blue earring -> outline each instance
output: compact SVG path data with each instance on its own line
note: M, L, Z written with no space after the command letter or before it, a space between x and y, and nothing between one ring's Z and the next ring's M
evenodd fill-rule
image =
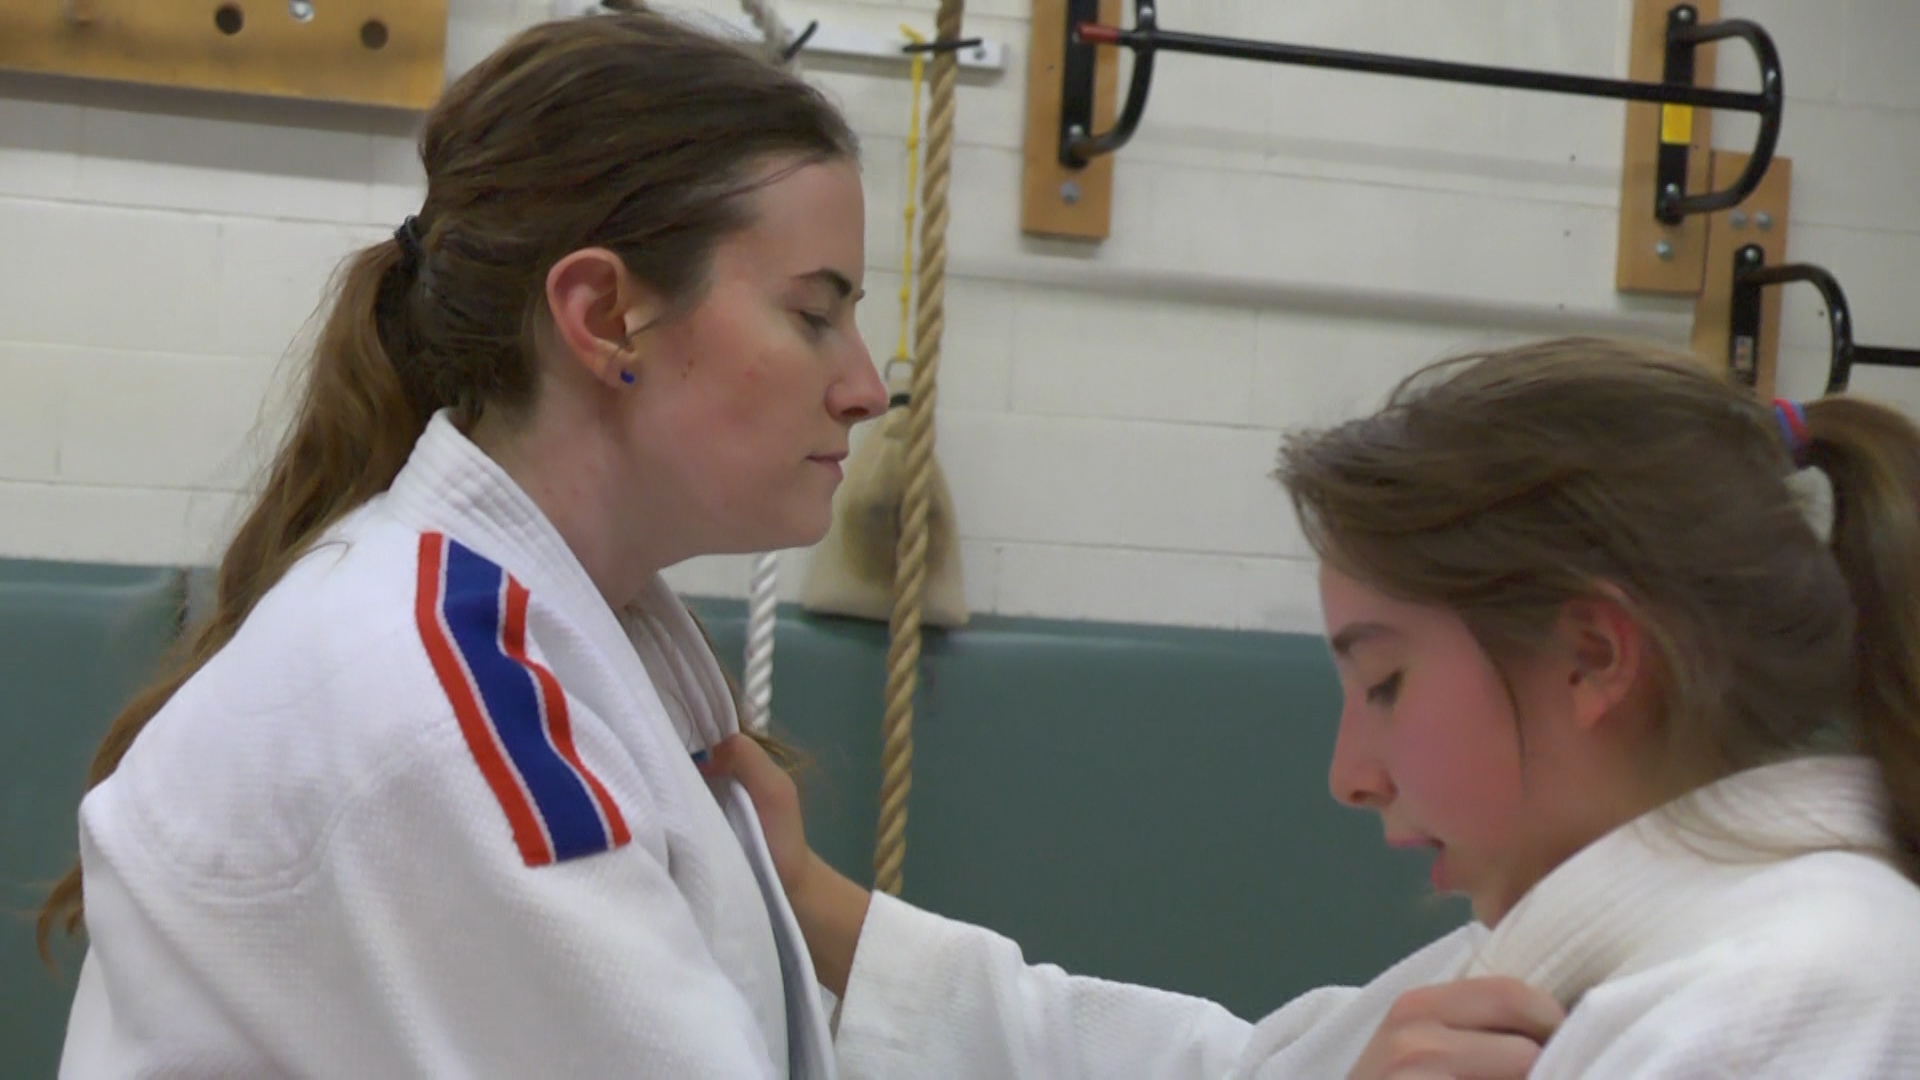
M633 385L636 380L635 376L631 371L623 370L620 374L620 378L621 382L627 385Z

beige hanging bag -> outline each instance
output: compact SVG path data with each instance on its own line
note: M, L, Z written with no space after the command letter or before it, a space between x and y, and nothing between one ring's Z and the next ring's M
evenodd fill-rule
M834 518L827 535L814 550L803 587L802 604L809 611L889 622L894 608L893 589L907 476L906 459L909 412L905 407L894 407L879 419L847 460L846 476L836 497ZM964 626L968 620L953 503L937 455L931 464L927 530L926 581L922 604L922 625L950 628Z

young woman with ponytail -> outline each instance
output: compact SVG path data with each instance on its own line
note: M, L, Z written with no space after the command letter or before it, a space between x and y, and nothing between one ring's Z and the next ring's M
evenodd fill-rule
M89 941L66 1044L62 1075L822 1077L833 1073L820 996L754 816L738 787L704 780L694 758L739 728L725 675L659 570L692 556L806 546L824 534L851 425L883 409L886 395L855 326L865 228L854 136L829 102L755 53L643 12L552 23L521 33L452 85L427 118L420 145L428 185L420 212L344 266L291 429L219 568L217 605L173 670L133 701L101 744L80 814L80 864L49 898L40 934L85 926Z
M723 741L714 761L749 787L823 982L843 996L837 1038L844 1073L863 1077L1406 1078L1877 1080L1920 1076L1920 428L1890 409L1851 398L1763 404L1691 359L1599 340L1562 340L1441 363L1405 382L1378 414L1286 439L1278 474L1321 561L1321 592L1331 652L1346 695L1328 777L1335 798L1380 817L1387 844L1431 851L1436 889L1470 897L1476 920L1358 988L1322 988L1253 1025L1205 1001L1027 966L1014 942L862 890L809 853L791 782L749 742ZM1832 485L1830 521L1813 512L1795 475L1812 468ZM1313 927L1275 926L1276 947Z

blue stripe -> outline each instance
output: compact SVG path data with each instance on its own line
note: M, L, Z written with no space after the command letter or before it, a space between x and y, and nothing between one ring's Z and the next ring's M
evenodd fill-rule
M504 573L498 566L449 539L443 609L453 639L472 674L495 731L531 795L536 811L552 838L556 861L607 851L612 846L589 792L578 775L548 741L542 722L538 690L532 672L505 654L500 645Z

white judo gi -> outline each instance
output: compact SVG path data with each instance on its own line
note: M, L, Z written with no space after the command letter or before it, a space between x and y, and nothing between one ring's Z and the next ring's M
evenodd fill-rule
M860 939L835 1038L844 1077L931 1080L1164 1080L1231 1077L1264 1080L1335 1080L1346 1075L1398 996L1421 986L1481 974L1514 975L1550 993L1572 1011L1531 1074L1541 1080L1680 1080L1870 1080L1920 1077L1920 889L1890 865L1877 766L1859 758L1804 759L1745 772L1697 793L1682 832L1672 811L1658 811L1597 841L1545 877L1493 930L1470 925L1412 955L1363 988L1334 987L1309 993L1253 1025L1206 1001L1026 965L1016 944L985 930L940 918L876 894ZM1860 849L1780 857L1778 851L1837 844Z
M834 1074L829 1035L814 973L745 793L730 781L709 787L689 757L738 728L726 683L689 613L658 579L624 614L609 607L549 522L519 488L442 416L436 416L391 490L345 519L264 598L234 639L147 725L114 775L87 795L80 811L89 944L66 1041L61 1076L825 1078Z

